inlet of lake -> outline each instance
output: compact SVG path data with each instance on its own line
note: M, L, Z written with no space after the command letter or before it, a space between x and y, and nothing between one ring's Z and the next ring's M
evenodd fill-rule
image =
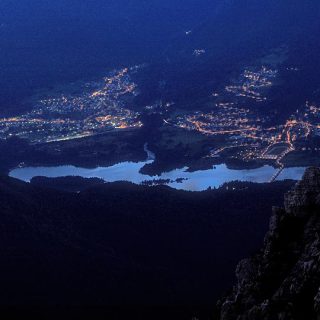
M101 178L107 182L126 181L138 184L147 181L152 181L153 179L170 180L169 186L178 189L192 191L202 191L210 188L217 188L227 182L236 181L244 181L260 183L270 182L271 177L276 173L277 169L267 165L256 169L236 170L229 169L225 164L218 165L208 170L203 170L192 172L187 171L187 168L173 170L154 177L142 174L139 171L145 164L152 163L153 160L139 162L124 162L108 167L98 167L94 169L88 169L68 165L64 166L48 167L25 167L13 169L9 174L12 177L28 182L34 177L39 176L52 178L70 176L79 176L85 178ZM290 168L285 168L276 180L285 180L287 179L300 180L306 168L304 167L294 167Z

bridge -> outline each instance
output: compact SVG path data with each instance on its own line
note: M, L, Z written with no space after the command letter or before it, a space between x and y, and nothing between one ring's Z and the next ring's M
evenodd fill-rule
M284 169L284 166L281 166L275 173L271 178L269 181L271 183L275 181L279 176Z

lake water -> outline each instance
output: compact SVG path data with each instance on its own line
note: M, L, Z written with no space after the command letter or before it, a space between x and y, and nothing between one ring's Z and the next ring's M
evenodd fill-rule
M42 167L31 167L17 168L12 170L9 175L12 177L28 182L34 177L39 176L49 177L80 176L86 178L101 178L108 182L123 181L127 181L139 184L145 181L149 181L155 179L169 179L174 182L167 184L173 188L192 191L200 191L205 190L209 187L220 187L223 183L237 180L261 183L268 182L276 171L276 169L270 166L265 166L256 169L242 170L234 170L228 169L226 165L219 165L211 169L192 172L188 172L187 168L179 169L164 173L159 176L153 177L139 173L140 170L145 164L152 163L153 160L135 163L131 162L124 162L108 167L100 167L93 169L89 169L72 166ZM306 168L303 167L285 168L276 180L283 180L287 179L300 180ZM186 179L179 183L174 180L180 178Z

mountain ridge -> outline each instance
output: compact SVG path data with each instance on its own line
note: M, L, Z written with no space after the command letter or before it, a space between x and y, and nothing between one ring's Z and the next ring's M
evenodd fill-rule
M7 177L0 177L0 239L1 243L0 266L0 314L4 307L11 306L18 308L39 306L43 308L66 307L73 306L77 311L87 307L107 309L114 307L125 311L131 306L142 312L148 308L159 307L168 316L172 315L170 308L177 308L183 313L192 308L189 320L197 309L212 311L212 303L232 284L233 272L237 261L260 248L270 215L269 202L280 206L282 194L292 186L292 181L272 184L232 183L228 189L210 190L198 193L179 191L166 187L148 187L125 183L112 183L93 186L91 181L81 183L84 189L80 193L63 191L68 185L74 190L75 178L51 181L41 180L29 184ZM261 200L251 203L246 199L253 198ZM180 315L175 319L186 319ZM156 316L154 312L149 319Z
M319 319L320 313L320 210L320 168L312 167L307 170L302 180L290 191L285 195L284 208L274 207L268 232L265 238L263 249L256 255L240 262L236 270L237 282L233 289L231 294L218 302L219 315L218 319L226 320L236 319L240 320L287 319Z

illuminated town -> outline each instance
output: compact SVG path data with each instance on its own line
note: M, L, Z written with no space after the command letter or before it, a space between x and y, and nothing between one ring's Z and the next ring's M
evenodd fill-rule
M161 114L164 118L164 126L169 126L213 137L218 136L222 137L219 147L212 147L206 158L235 158L247 162L258 159L262 163L272 163L279 168L274 180L284 167L283 160L290 152L306 146L305 142L311 135L320 135L320 107L313 103L308 102L298 111L282 124L272 125L268 116L262 114L259 108L263 103L268 101L268 91L274 84L278 76L278 71L263 66L255 69L251 68L243 71L238 78L233 80L219 92L212 92L211 97L212 105L203 111L179 112L174 109L175 103L159 100L152 104L143 107L144 112ZM5 139L14 136L27 139L34 144L68 140L101 134L116 130L140 129L143 125L140 119L140 113L132 109L131 105L133 98L139 94L138 87L133 81L131 75L142 67L138 66L110 72L102 81L84 83L77 94L63 94L38 100L31 111L19 116L0 119L0 138Z
M110 130L117 129L139 128L142 124L138 119L139 114L126 107L130 103L130 99L138 94L137 86L131 79L130 74L135 71L140 67L134 67L130 69L126 68L112 72L106 77L102 81L86 83L79 94L65 94L40 100L36 102L32 111L19 116L0 119L0 138L7 138L11 136L16 136L27 139L34 143L47 142L72 139L82 137L103 133Z
M305 141L312 135L318 135L319 131L320 107L308 102L302 109L288 119L285 124L269 126L268 116L261 116L258 109L249 107L254 103L259 104L267 100L267 91L273 84L277 77L278 71L263 67L257 71L245 70L238 79L230 85L226 86L223 92L215 92L211 95L216 101L211 110L205 112L199 111L175 116L165 121L167 125L175 126L181 128L191 131L197 131L208 136L223 136L225 140L224 145L220 148L213 148L207 156L213 158L227 155L239 159L244 161L257 160L274 163L279 169L275 176L271 180L275 180L284 167L283 160L285 156L297 148L297 142ZM303 143L299 143L299 148L305 148Z
M263 66L260 70L256 71L249 70L245 70L238 81L233 84L228 86L225 88L226 92L233 94L238 97L242 97L251 99L257 102L262 102L268 100L263 94L265 90L272 86L273 81L277 76L278 71L276 70L268 69L267 67Z

